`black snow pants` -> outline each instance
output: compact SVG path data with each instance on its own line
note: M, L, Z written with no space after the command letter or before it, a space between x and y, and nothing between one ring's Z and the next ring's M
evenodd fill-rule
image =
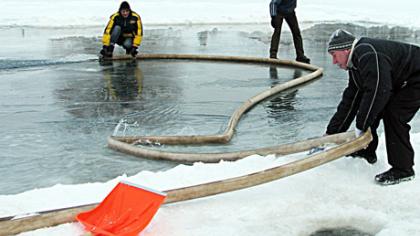
M382 119L384 124L387 154L388 158L388 162L392 167L403 170L411 169L414 164L414 151L410 142L410 137L409 132L411 128L409 123L419 109L420 105L420 83L412 85L408 85L395 93L390 99L384 110L371 127L373 139L367 148L362 151L365 153L375 153L378 143L377 129L379 125L379 121Z
M415 115L420 106L420 83L411 85L409 84L402 88L393 95L386 106L382 116L385 132L387 154L388 156L388 162L392 167L405 170L413 168L414 162L414 151L410 142L410 137L409 132L411 128L409 123Z
M304 56L304 52L301 33L299 27L297 18L295 12L293 11L292 13L285 15L280 14L274 17L273 22L274 32L272 36L271 42L270 53L270 57L275 58L277 58L277 56L279 45L283 20L284 19L285 19L292 33L294 43L295 47L296 53L297 58L301 58Z

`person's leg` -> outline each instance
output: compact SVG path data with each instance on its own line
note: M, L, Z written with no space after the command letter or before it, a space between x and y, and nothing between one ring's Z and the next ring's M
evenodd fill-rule
M384 116L384 124L388 159L388 163L393 167L398 169L405 170L411 169L414 164L414 151L410 142L410 137L409 132L411 128L409 123L419 109L419 104L411 104L407 102L402 102L406 95L402 92L398 93L394 99L387 105Z
M115 25L111 33L111 40L110 45L113 45L114 46L118 41L121 35L121 31L122 31L121 27L119 25Z
M133 42L133 39L131 38L125 38L122 44L123 48L126 50L126 54L130 54Z
M274 31L271 39L270 54L270 58L277 58L277 55L280 41L281 31L283 20L283 16L280 16L278 15L273 18L272 26L274 27Z
M296 54L296 60L303 62L308 63L311 61L305 56L304 52L302 38L301 33L298 22L295 12L294 12L284 17L292 33L295 48Z
M121 34L121 27L117 25L112 29L111 35L110 44L109 46L103 46L103 50L102 48L101 53L104 57L112 57L112 56L116 42L117 44Z
M386 145L388 158L388 162L392 168L385 172L376 176L375 179L378 183L383 185L396 184L402 181L411 180L414 176L414 172L413 168L414 162L414 151L410 142L410 137L409 132L411 128L408 123L411 121L420 107L420 85L403 88L395 94L387 105L384 112L383 117L385 131Z

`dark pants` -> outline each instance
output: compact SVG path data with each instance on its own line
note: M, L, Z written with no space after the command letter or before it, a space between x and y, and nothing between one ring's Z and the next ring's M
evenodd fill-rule
M271 41L270 53L270 57L275 58L277 57L278 49L280 40L282 24L283 23L283 19L285 19L292 33L294 43L295 47L296 53L297 58L300 58L304 56L304 52L301 33L299 27L296 15L294 11L291 13L286 15L282 15L280 14L274 17L273 20L274 33L273 33Z
M408 85L395 94L385 108L383 115L383 121L385 130L386 146L387 147L388 163L393 167L400 169L411 169L414 164L414 151L411 145L409 132L411 128L409 123L419 109L420 105L420 84L412 85L413 86Z
M420 84L416 84L414 85L409 85L396 92L390 99L382 113L380 118L378 118L371 127L373 136L373 140L365 150L367 153L374 153L378 145L378 137L376 132L381 117L383 121L385 132L387 156L388 156L388 163L395 168L404 170L411 169L414 164L414 151L410 142L410 137L409 132L411 128L408 123L411 121L420 107Z

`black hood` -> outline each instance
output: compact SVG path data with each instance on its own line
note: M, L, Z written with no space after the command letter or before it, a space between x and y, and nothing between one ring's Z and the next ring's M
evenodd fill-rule
M127 1L123 1L120 5L119 10L120 13L122 11L120 10L126 9L130 11L131 11L131 9L129 3Z

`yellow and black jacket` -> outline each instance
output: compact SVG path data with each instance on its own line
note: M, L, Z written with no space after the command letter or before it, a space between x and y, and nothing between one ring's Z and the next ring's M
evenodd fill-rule
M111 35L113 28L117 25L121 27L122 33L121 37L126 38L133 38L133 46L138 47L142 40L143 32L143 28L141 18L135 11L131 11L129 16L126 18L122 17L119 12L116 13L111 16L109 21L105 29L102 41L104 46L110 46Z

